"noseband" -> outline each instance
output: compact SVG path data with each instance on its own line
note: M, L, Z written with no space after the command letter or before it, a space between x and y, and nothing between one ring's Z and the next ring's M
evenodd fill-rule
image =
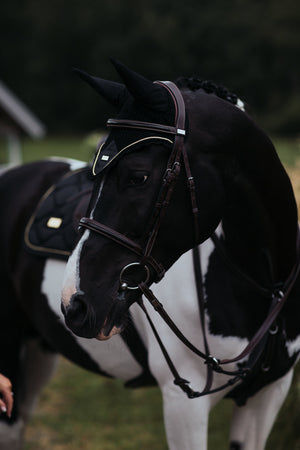
M217 250L229 269L252 289L262 295L271 299L271 304L268 315L258 330L243 351L234 358L221 360L210 355L204 321L205 308L204 295L199 249L195 246L193 253L195 276L205 353L196 348L181 332L164 309L162 305L147 285L150 279L150 266L155 274L155 281L159 282L163 278L165 271L164 267L152 257L152 252L164 214L170 201L183 164L186 173L194 221L195 245L199 240L198 208L196 199L194 178L191 173L188 156L184 145L185 129L185 104L180 91L174 83L167 81L155 82L167 89L173 100L175 108L175 126L168 126L155 123L118 119L110 119L106 122L108 127L140 129L175 135L174 144L167 165L159 195L154 209L152 227L146 244L144 248L124 235L111 228L92 219L85 217L81 218L79 225L112 240L133 252L139 257L139 261L128 264L120 272L120 290L140 290L174 333L193 353L202 358L207 366L207 380L203 391L197 392L190 387L189 382L181 377L177 371L145 307L141 297L138 301L147 318L167 363L174 377L174 383L180 387L190 398L195 398L225 389L246 378L253 370L266 348L267 336L272 337L276 328L276 320L285 303L300 272L300 254L299 233L297 244L297 260L286 282L282 284L281 289L267 289L257 283L244 273L230 260L215 233L211 237ZM124 280L126 272L135 268L142 269L145 278L135 286L130 286ZM226 383L216 389L211 389L213 381L213 372L221 373L232 377ZM220 366L241 361L247 357L253 359L246 367L233 371L225 370Z

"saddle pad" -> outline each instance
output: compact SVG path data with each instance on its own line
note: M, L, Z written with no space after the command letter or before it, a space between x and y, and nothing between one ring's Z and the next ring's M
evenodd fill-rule
M50 188L44 195L40 201L35 212L30 219L26 227L24 239L26 248L29 252L43 256L67 260L75 244L78 235L77 231L79 219L85 215L87 209L91 194L93 182L89 177L90 168L86 167L73 172L69 172L57 183Z

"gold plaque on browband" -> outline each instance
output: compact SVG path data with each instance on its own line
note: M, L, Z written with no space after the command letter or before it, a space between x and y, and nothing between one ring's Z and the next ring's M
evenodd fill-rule
M47 223L47 227L57 229L61 226L62 222L62 219L57 217L50 217Z

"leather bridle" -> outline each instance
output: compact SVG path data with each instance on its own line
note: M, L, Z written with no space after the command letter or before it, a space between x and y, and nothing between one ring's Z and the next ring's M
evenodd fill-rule
M120 119L109 119L107 123L108 127L140 129L144 130L170 134L175 136L173 147L169 157L160 192L154 209L152 226L145 246L143 247L119 232L93 219L85 217L81 218L79 225L112 240L131 251L139 257L139 261L131 263L122 268L120 275L120 289L124 290L139 289L179 339L194 353L203 359L207 367L207 380L204 389L200 392L195 391L190 387L189 382L181 377L175 367L143 303L142 296L138 301L146 316L168 365L174 377L174 383L180 387L190 398L194 398L222 390L244 379L254 368L265 349L268 333L272 334L276 320L288 297L300 271L299 244L297 244L297 261L287 281L280 288L268 289L261 286L235 266L228 257L219 239L214 232L211 237L218 251L228 267L247 284L261 294L271 299L271 306L266 319L242 352L234 358L221 360L211 355L209 349L204 320L205 303L199 250L198 246L193 249L193 255L195 275L204 345L203 352L194 346L180 331L148 286L150 275L150 267L154 272L156 283L163 278L165 271L163 265L153 258L152 253L164 214L169 204L182 167L184 166L189 189L194 222L195 243L199 241L198 207L196 198L194 178L191 171L188 157L184 143L186 118L184 101L180 91L174 83L167 81L155 82L167 89L173 100L175 111L175 126L169 126L153 123ZM125 282L126 272L138 267L142 268L146 278L135 286L131 286ZM222 366L227 364L239 362L254 354L251 364L246 367L235 370L225 370ZM232 377L226 383L215 389L211 389L213 381L213 372L221 373Z
M147 275L145 281L148 277L148 265L154 270L155 276L155 281L162 279L165 273L165 268L152 257L152 252L157 236L163 216L172 196L175 185L180 173L182 153L185 153L184 142L185 132L185 107L183 98L177 86L171 82L168 81L164 82L156 82L167 89L172 97L175 109L175 126L168 126L160 124L120 119L108 119L107 126L111 128L131 128L170 134L175 135L173 146L167 165L159 195L154 209L152 226L146 244L143 248L138 244L115 230L104 225L90 218L85 217L81 219L79 225L101 234L120 244L130 250L141 258L139 264L143 266ZM122 269L122 276L124 277L126 271L126 267ZM192 176L188 183L193 184ZM126 288L125 283L121 283L124 289ZM187 160L188 168L189 171L189 165Z

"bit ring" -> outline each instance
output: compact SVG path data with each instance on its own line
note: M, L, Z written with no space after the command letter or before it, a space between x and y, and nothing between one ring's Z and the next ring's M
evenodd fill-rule
M139 262L134 262L125 266L121 271L119 279L120 279L121 288L124 290L128 289L129 290L135 290L139 289L139 286L130 286L125 282L123 280L124 274L127 269L131 267L137 266L141 266L145 271L145 276L146 274L145 280L143 281L145 284L149 281L150 277L150 272L149 268L145 265L143 265Z

